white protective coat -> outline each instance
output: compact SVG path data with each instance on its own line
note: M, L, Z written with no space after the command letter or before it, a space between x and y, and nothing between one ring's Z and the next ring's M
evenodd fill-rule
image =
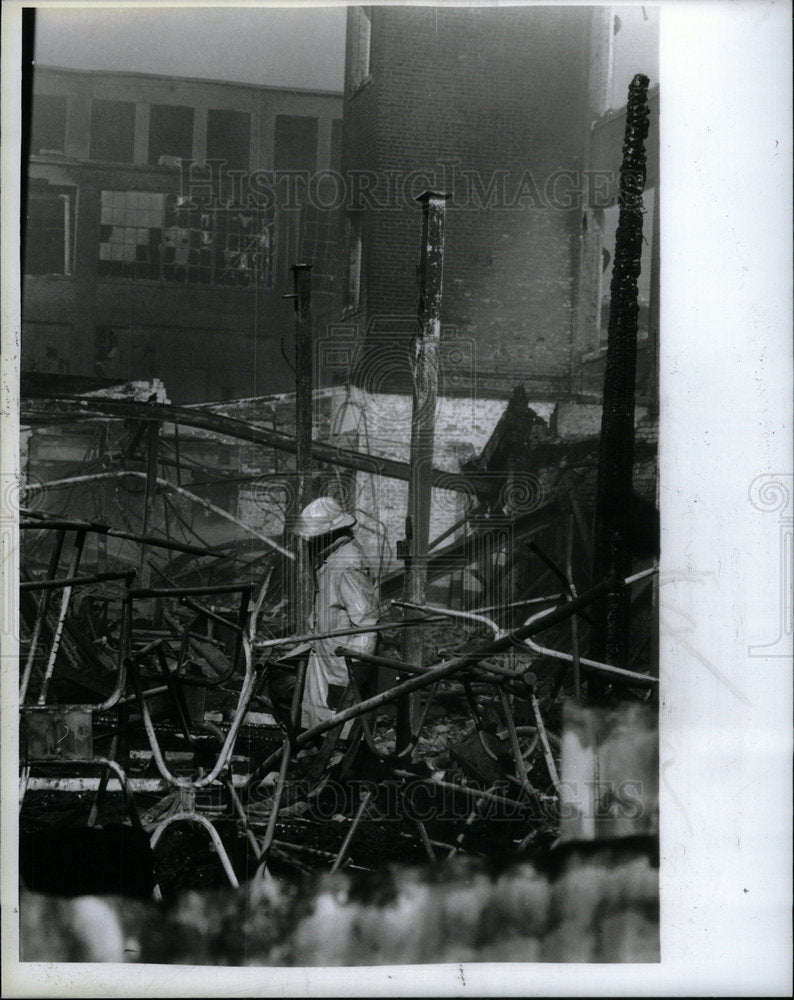
M376 624L378 617L378 601L376 589L370 577L364 552L356 539L345 537L332 545L322 556L322 562L315 570L315 594L310 631L323 632L351 627L362 627ZM344 658L335 655L334 650L340 645L365 653L373 653L377 639L376 632L356 635L319 639L311 643L311 651L307 668L302 709L302 726L308 728L335 715L327 703L328 684L345 687L349 680Z

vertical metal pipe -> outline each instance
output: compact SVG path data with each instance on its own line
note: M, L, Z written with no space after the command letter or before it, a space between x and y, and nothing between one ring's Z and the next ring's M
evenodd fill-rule
M643 192L646 173L645 140L648 132L647 77L637 73L630 84L620 178L619 201L620 208L611 285L611 300L604 385L594 539L594 580L614 575L622 579L631 574L631 555L628 542L630 526L634 448L634 423L638 312L637 280L640 273L642 245ZM627 667L629 612L628 594L622 589L608 593L598 610L600 626L593 632L594 658L622 667ZM588 684L591 695L603 694L603 681Z
M296 399L296 476L291 515L295 518L311 499L312 452L312 412L313 390L311 288L311 264L296 264L291 267L294 281L294 302L296 314L295 337ZM313 594L312 576L308 558L307 545L301 540L296 538L295 612L294 627L298 633L306 628L310 614Z
M67 585L63 592L57 625L50 650L38 699L37 704L43 706L46 702L46 698L58 651L70 600L72 587ZM86 530L80 530L76 535L72 557L67 572L67 579L76 576L83 550L86 534Z
M436 407L437 403L444 243L444 224L447 193L426 191L417 199L422 205L423 216L421 229L419 327L412 345L412 374L413 382L410 463L407 512L407 559L404 583L404 599L415 604L425 604L432 487L432 466ZM408 696L397 703L396 745L398 753L411 741L412 699ZM407 629L404 635L402 657L405 662L420 666L422 659L422 632L417 629Z
M31 643L20 686L19 699L20 705L24 704L42 628L45 620L52 592L51 590L45 590L42 594L40 603L38 607L31 639ZM48 568L47 579L52 579L56 578L66 532L58 529Z
M142 534L146 536L151 525L154 503L157 487L157 465L159 432L160 426L158 421L151 421L147 429L147 470L144 500L143 523ZM140 556L140 573L141 587L148 587L150 580L150 570L146 559L147 551L147 545L142 542Z
M68 194L62 194L59 196L63 203L64 243L64 275L70 276L72 272L71 259L71 227L70 202Z
M574 689L574 696L578 701L581 696L581 684L580 655L578 631L578 618L574 615L571 619L571 646L573 667ZM566 557L566 573L571 596L573 598L577 597L573 574L573 545L575 521L575 517L572 512L569 517Z

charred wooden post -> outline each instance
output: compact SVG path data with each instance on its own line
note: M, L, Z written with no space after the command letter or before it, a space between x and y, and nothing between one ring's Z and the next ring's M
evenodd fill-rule
M418 604L425 603L432 489L432 465L438 380L444 241L445 204L449 194L427 191L418 197L423 212L420 259L420 296L417 334L412 344L412 373L413 383L410 464L406 527L404 596L406 601ZM411 739L411 699L407 697L398 703L396 734L398 752L407 747ZM402 657L409 664L422 665L422 632L408 629L404 637Z
M313 391L311 290L311 264L296 264L291 267L294 281L294 302L296 314L295 339L296 406L296 474L290 514L295 519L311 499L312 453L312 413ZM296 632L305 629L310 614L313 589L307 547L301 539L295 537L296 566L294 600L294 628Z
M640 272L643 235L643 193L646 173L645 140L648 134L649 112L647 101L648 78L638 73L630 83L620 179L619 200L620 207L611 284L611 300L604 386L595 520L593 581L610 576L625 578L631 573L631 555L629 546L634 448L634 419L638 317L639 311L637 281ZM609 592L598 611L599 626L593 633L594 656L617 666L627 666L629 615L629 601L626 591ZM590 681L590 695L603 695L604 682Z
M150 422L146 428L147 446L147 466L144 502L142 535L146 536L152 521L157 490L157 472L160 426L158 422ZM139 575L143 586L147 586L150 579L150 573L147 561L147 549L146 544L141 544Z

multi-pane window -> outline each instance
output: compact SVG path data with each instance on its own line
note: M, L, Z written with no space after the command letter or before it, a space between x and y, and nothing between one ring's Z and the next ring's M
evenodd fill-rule
M337 249L338 227L338 213L308 203L302 208L300 249L299 260L312 264L312 288L318 292L329 292L333 291Z
M67 103L67 98L62 96L36 94L33 99L32 106L31 141L30 153L34 155L53 152L63 153L65 149L65 138Z
M193 207L187 199L160 193L121 191L102 191L99 275L155 279L174 283L272 287L275 235L275 217L272 211Z
M90 159L122 162L134 162L135 106L133 102L94 99L91 106Z
M50 185L32 182L27 192L24 273L35 275L70 275L72 271L74 239L74 213L76 201L76 188Z
M153 104L150 108L148 162L152 165L157 165L161 157L174 157L188 160L192 159L194 108L186 106Z
M161 193L125 191L101 191L101 207L99 261L99 276L121 276L156 279L160 277L160 252L164 221L165 195Z

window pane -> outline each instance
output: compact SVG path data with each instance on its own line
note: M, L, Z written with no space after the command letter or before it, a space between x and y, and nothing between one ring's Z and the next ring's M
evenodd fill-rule
M148 162L156 166L161 156L176 157L188 160L192 159L194 108L190 107L167 105L151 105L150 114Z
M102 191L99 260L99 276L163 280L170 283L189 284L215 284L241 286L272 286L275 233L274 211L249 211L227 208L196 208L186 199L160 193L125 191Z
M52 151L63 152L65 148L65 135L67 104L66 97L47 95L34 95L32 109L31 144L31 153L35 155L45 151Z
M276 120L275 135L274 165L276 170L315 172L317 163L318 119L313 117L277 115Z
M251 115L245 112L209 109L207 124L207 159L218 159L226 161L226 169L245 170L249 169L251 121Z
M160 277L160 252L163 229L165 195L151 192L117 191L101 191L100 239L98 272L101 277L124 276L128 277L156 279Z
M90 159L124 162L133 162L134 153L135 103L129 102L103 100L93 100L91 111L91 128Z
M75 195L75 188L48 186L44 187L32 186L28 194L26 226L24 274L54 274L61 275L70 273L73 235L73 211Z

